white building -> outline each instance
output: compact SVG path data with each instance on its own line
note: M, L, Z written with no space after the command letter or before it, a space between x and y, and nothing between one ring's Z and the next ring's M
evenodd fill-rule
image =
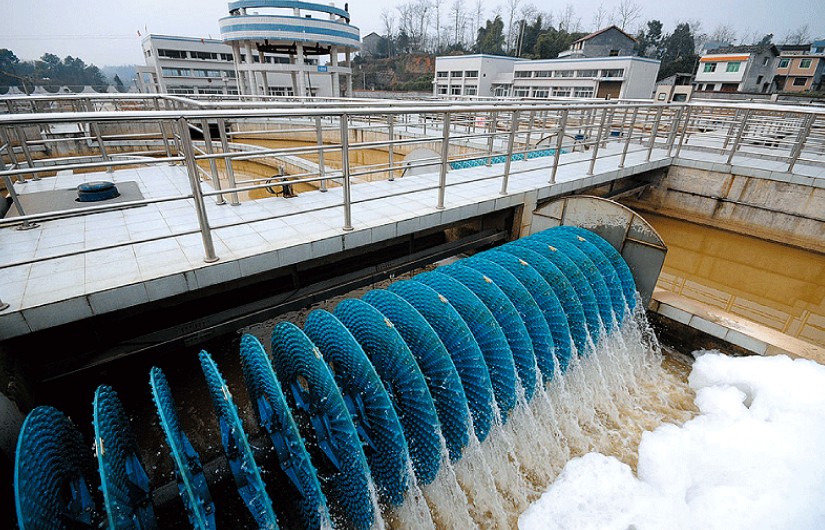
M351 54L360 48L360 30L349 24L349 12L334 6L295 0L239 0L229 3L229 16L219 19L222 40L149 34L141 41L146 65L138 68L138 85L142 92L156 92L186 94L248 94L252 95L337 97L352 94ZM343 65L339 60L342 54L344 59ZM248 15L247 9L256 9Z
M761 47L757 46L735 46L716 49L708 52L700 58L694 82L697 91L714 92L737 92L764 93L769 92L773 82L773 77L779 52L774 45Z
M512 80L513 65L523 59L479 54L474 55L448 56L436 57L433 94L439 96L468 96L489 97L502 94L494 94L494 87L508 79Z
M503 96L541 98L561 97L615 99L650 99L653 95L660 62L656 60L634 56L529 60L481 55L437 57L434 84L434 95L441 96L477 95L482 96Z

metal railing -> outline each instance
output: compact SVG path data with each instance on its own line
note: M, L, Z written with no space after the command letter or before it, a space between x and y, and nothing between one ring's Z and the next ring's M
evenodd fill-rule
M478 167L471 180L501 180L500 194L506 195L513 180L524 173L545 172L548 183L554 183L562 166L584 162L587 175L593 175L598 161L616 169L624 167L630 155L637 153L648 162L657 148L660 156L680 156L684 151L721 154L728 165L738 155L784 161L791 172L797 164L821 163L825 150L825 113L813 108L764 105L588 102L581 104L532 101L481 102L325 100L307 99L274 106L270 100L201 100L162 95L104 95L36 98L29 101L29 110L0 116L0 173L17 214L0 220L0 228L32 228L45 221L172 201L191 201L199 228L77 251L88 252L189 234L201 234L205 262L218 260L211 232L240 224L209 222L207 201L238 206L249 193L273 189L273 182L325 190L341 188L342 230L353 230L352 208L360 202L352 184L378 178L392 181L409 172L431 172L435 176L415 190L436 190L435 208L445 208L453 170ZM108 171L170 164L184 167L189 185L188 193L29 214L19 198L28 181L62 172ZM247 174L237 169L247 161L275 168L290 166L288 177ZM18 110L25 98L0 100L9 110ZM423 147L431 154L403 162L402 157ZM296 145L271 147L267 140L289 138ZM259 218L255 222L289 215L284 213ZM37 261L33 257L0 267ZM357 161L372 152L372 161Z

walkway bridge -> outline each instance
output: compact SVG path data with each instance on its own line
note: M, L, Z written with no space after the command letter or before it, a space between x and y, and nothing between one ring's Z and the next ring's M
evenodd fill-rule
M38 351L41 376L48 379L148 349L197 343L354 287L374 282L456 253L492 245L547 227L546 205L560 197L584 193L613 196L637 192L675 165L805 185L821 193L825 185L825 110L775 105L699 103L666 105L633 102L518 100L440 101L341 100L245 98L241 100L201 99L154 95L136 96L99 95L84 97L5 98L8 114L0 115L0 174L10 195L10 210L0 222L0 341L10 351ZM107 202L75 202L74 189L83 182L114 181L122 195ZM297 197L278 196L285 178L245 174L239 167L252 160L276 168L298 158L287 179ZM268 147L255 139L297 140L297 147ZM381 152L386 160L354 163L358 152Z

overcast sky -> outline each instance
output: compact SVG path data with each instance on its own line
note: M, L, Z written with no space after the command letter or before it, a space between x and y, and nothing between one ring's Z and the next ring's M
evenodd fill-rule
M218 0L132 0L128 1L76 0L0 0L0 48L9 48L22 60L36 59L48 51L62 57L72 55L99 66L143 63L138 32L219 38L218 19L227 14L227 2ZM702 30L709 33L720 23L729 24L741 35L745 33L775 33L775 43L789 32L807 23L812 37L825 37L825 1L816 0L634 0L642 9L642 20L661 19L669 32L677 22L684 20L699 20L702 24ZM372 32L382 33L381 10L402 4L404 0L348 0L353 24L360 27L362 36ZM573 4L585 30L591 29L593 16L601 3L608 12L615 7L619 0L578 0ZM561 12L567 3L539 0L532 2L542 11ZM489 17L498 5L504 5L506 0L484 2ZM453 1L436 0L447 10ZM476 0L463 0L469 11ZM335 4L343 8L344 1Z

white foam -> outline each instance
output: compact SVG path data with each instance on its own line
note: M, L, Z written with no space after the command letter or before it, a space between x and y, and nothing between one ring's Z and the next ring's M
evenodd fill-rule
M825 526L825 367L813 362L782 357L731 358L711 351L698 356L689 379L700 414L680 427L669 423L643 435L639 448L638 474L617 459L593 452L569 462L555 482L518 520L521 530L554 529L683 529L819 529Z

